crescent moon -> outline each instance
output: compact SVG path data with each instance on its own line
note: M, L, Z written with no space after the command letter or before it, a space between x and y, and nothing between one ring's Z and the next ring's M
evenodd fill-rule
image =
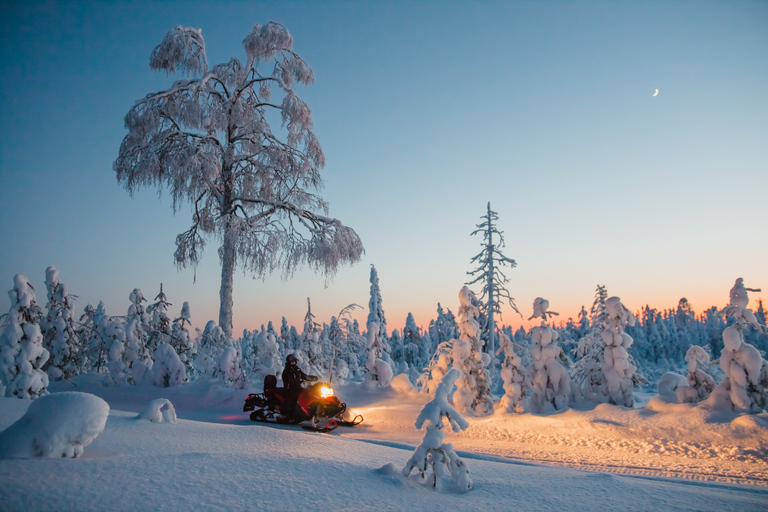
M658 89L655 89L655 93L652 96L654 97L658 95L659 91Z

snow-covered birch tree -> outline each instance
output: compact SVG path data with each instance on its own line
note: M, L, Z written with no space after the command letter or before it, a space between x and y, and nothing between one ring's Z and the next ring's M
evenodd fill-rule
M481 334L481 338L486 341L486 351L493 356L496 351L496 326L495 315L498 314L501 318L500 301L507 301L516 312L520 314L506 286L509 280L501 269L505 266L512 268L516 267L516 262L501 253L500 249L505 245L503 233L497 229L495 223L498 219L497 213L491 210L490 201L487 205L487 212L482 221L470 235L481 233L483 237L483 248L481 252L471 259L471 263L477 265L475 269L467 273L474 279L466 284L471 286L477 283L482 283L482 289L478 299L483 303L483 312L486 316L485 332ZM491 371L493 371L495 357L492 357Z
M260 277L281 268L284 278L290 277L298 266L306 264L331 277L341 264L358 262L364 250L356 231L327 216L327 202L314 193L323 186L319 171L325 164L325 157L314 133L310 108L296 95L295 84L310 85L315 79L311 68L292 50L293 38L285 27L273 22L255 26L242 43L247 57L244 63L236 58L210 68L201 29L178 26L170 30L151 54L150 69L186 75L166 90L150 94L136 102L124 119L127 132L113 166L118 180L131 194L145 185L168 189L175 213L185 201L194 205L191 228L176 237L175 261L180 268L199 264L207 236L220 239L221 280L219 324L228 339L232 336L233 276L238 265L244 272ZM271 112L282 120L282 137L270 127Z

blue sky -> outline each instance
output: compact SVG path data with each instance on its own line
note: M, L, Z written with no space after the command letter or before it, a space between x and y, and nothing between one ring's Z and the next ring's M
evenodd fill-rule
M505 254L519 262L508 274L510 292L527 320L535 297L546 297L563 318L576 315L581 305L589 305L598 282L634 310L647 303L656 308L674 307L684 295L697 311L725 304L734 279L742 276L748 286L768 288L766 217L768 213L768 5L764 2L531 2L56 2L2 2L0 91L0 278L10 290L14 273L27 274L44 304L44 270L54 264L81 307L103 300L112 315L125 315L130 291L138 286L151 300L162 282L175 310L189 300L195 326L218 317L219 268L214 240L196 272L174 268L174 236L188 227L191 214L186 207L173 216L168 195L149 188L130 197L116 182L112 165L125 132L122 119L136 99L170 86L174 78L149 70L149 54L172 25L201 26L211 64L243 55L241 43L254 24L279 21L293 33L295 49L315 70L316 84L298 91L313 111L316 133L326 154L324 197L330 202L330 213L359 232L367 251L359 265L343 268L329 284L308 270L283 283L277 275L258 281L236 274L234 332L284 317L300 327L309 296L318 319L325 322L350 302L367 307L370 265L377 266L389 328L401 328L409 311L426 327L439 302L455 311L471 257L480 251L480 237L469 237L490 200L506 239ZM507 309L502 320L519 326L521 319ZM10 306L4 294L0 309Z

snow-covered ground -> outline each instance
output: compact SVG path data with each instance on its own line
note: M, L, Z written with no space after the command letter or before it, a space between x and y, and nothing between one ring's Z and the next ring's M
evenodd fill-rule
M768 510L768 415L716 414L702 406L665 404L656 397L645 397L645 405L630 409L605 405L543 416L500 414L484 418L468 418L470 426L465 432L446 434L468 466L474 485L469 493L437 492L402 477L399 472L424 434L412 426L427 397L407 391L371 392L359 385L338 386L337 393L354 411L365 415L365 423L355 428L341 427L327 435L286 427L251 423L241 405L247 392L213 386L203 380L175 388L102 386L97 375L83 375L71 382L53 383L51 391L84 391L101 397L112 407L103 432L75 459L44 458L0 460L0 510L241 510ZM163 397L173 402L179 422L157 424L136 416L152 400ZM0 397L0 429L4 429L23 416L31 401Z

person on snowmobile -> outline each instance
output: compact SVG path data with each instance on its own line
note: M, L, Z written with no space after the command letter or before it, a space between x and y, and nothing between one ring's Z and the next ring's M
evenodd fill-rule
M289 416L295 408L298 397L302 390L302 382L318 381L318 377L305 374L298 366L298 359L295 354L289 354L286 358L286 364L282 374L283 385L285 390L286 399L283 405L281 405L281 412Z

